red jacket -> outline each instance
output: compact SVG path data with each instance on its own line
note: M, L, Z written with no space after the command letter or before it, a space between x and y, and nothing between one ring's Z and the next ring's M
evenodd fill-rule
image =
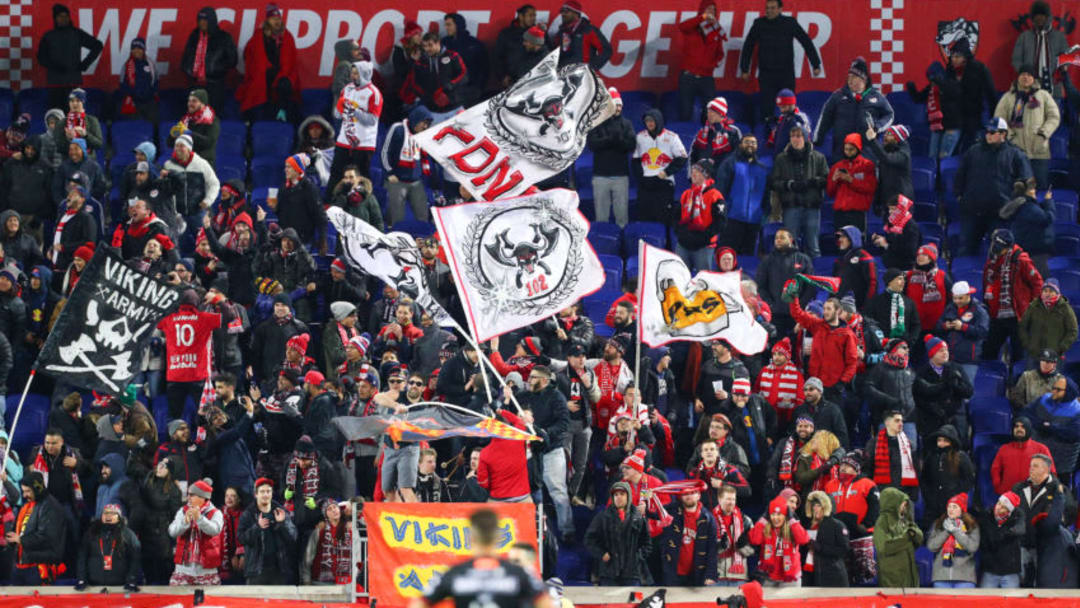
M999 495L1011 490L1017 484L1028 478L1030 457L1036 454L1044 454L1052 457L1047 446L1033 439L1029 439L1023 442L1011 441L1001 446L995 456L991 468L991 478L996 495ZM1052 472L1056 474L1056 467L1052 466Z
M877 186L877 180L874 163L860 154L853 159L844 158L833 165L828 175L826 187L828 195L834 198L834 211L868 211L871 207ZM850 183L833 179L834 175L841 169L845 170L854 179Z
M477 473L477 483L488 491L492 499L512 498L530 494L530 488L526 455L526 442L496 438L483 448L480 455ZM526 430L526 425L518 416L503 409L501 414L509 424L521 430Z
M790 361L781 368L777 368L771 363L763 367L756 380L756 392L760 393L776 411L781 428L785 428L789 422L795 407L802 404L805 400L803 387L804 379L802 374L794 364Z
M532 369L536 364L535 358L528 356L515 356L510 358L509 362L505 361L499 351L493 351L489 358L491 362L500 375L504 377L511 373L516 371L521 375L523 379L527 379Z
M920 326L928 329L935 328L947 305L951 300L951 281L947 281L946 271L940 269L934 269L931 274L920 271L909 270L905 274L905 293L916 305L920 319ZM936 289L926 290L927 281L932 281Z
M864 527L868 533L872 531L877 517L877 507L875 506L873 514L869 514L870 505L867 499L876 492L877 486L872 480L866 477L858 477L850 482L845 483L835 477L826 483L824 491L832 498L835 506L834 516L843 513L849 513L855 516L855 521ZM856 538L866 536L857 530L849 530L851 537Z
M245 73L243 81L237 90L236 97L240 103L240 110L245 111L268 102L267 92L266 71L272 67L267 57L263 32L260 27L250 39L244 51ZM280 46L280 68L271 87L276 86L281 79L286 78L290 81L294 98L299 100L301 88L297 63L297 51L294 38L287 30L283 30Z
M842 322L836 327L832 327L820 318L803 310L797 297L789 305L792 318L812 335L811 357L807 367L807 376L818 377L826 388L840 382L850 382L856 373L858 359L855 337L851 329Z
M714 21L706 34L701 25L703 21L702 16L707 6L714 6L715 14L719 18L719 13L714 0L701 0L697 15L679 24L679 28L683 35L682 58L682 70L687 71L697 76L711 76L724 54L724 47L727 37L726 33L718 21Z
M216 569L221 566L222 558L222 543L223 535L221 531L217 535L211 536L201 531L194 523L189 529L178 537L174 555L174 563L183 565L185 556L189 543L194 541L198 545L200 562L199 566L206 569ZM201 508L202 516L209 519L218 516L222 517L219 511L208 502ZM183 508L185 512L189 508L186 504Z
M810 542L809 535L798 520L791 520L790 524L791 540L781 540L777 551L777 536L781 532L773 527L767 536L765 532L766 521L763 519L758 521L749 532L749 544L761 546L758 568L768 575L769 579L774 581L789 582L800 580L802 571L799 547Z
M1001 303L999 298L1002 288L1002 266L1007 257L1011 257L1012 274L1011 285L1011 297L1016 320L1022 318L1030 303L1040 296L1043 283L1043 279L1028 255L1017 245L1013 245L1010 253L989 258L984 266L983 279L984 302L991 320L997 318Z

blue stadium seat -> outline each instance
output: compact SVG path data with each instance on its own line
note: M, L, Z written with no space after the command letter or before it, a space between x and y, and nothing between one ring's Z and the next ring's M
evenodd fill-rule
M188 93L187 89L177 89L163 89L159 90L159 122L165 131L166 131L186 113L186 105L188 97Z
M919 228L922 235L923 242L933 242L938 248L940 253L945 232L941 225L934 222L918 222Z
M1080 267L1080 258L1076 258L1063 256L1052 256L1048 261L1048 267L1052 275L1056 275L1057 272L1064 270Z
M1002 410L998 409L992 410L979 410L977 416L972 416L972 426L976 433L985 433L1008 434L1011 430L1012 413L1011 409Z
M609 222L595 222L591 224L587 239L592 244L595 251L599 254L619 255L622 238L622 229L616 224Z
M1067 202L1075 204L1073 205L1080 203L1080 196L1076 191L1069 189L1054 189L1052 196L1055 202Z
M245 181L246 175L246 169L241 165L237 165L231 164L227 165L223 165L220 158L216 164L215 172L220 181L223 183L229 180L236 179L241 181Z
M831 91L800 91L796 93L799 109L803 112L810 118L812 126L816 126L820 117L821 112L825 104L831 95Z
M118 152L127 151L140 143L147 141L153 141L154 125L148 121L138 120L113 121L110 131L112 140L114 144L114 151Z
M252 161L251 168L252 182L254 188L271 187L279 187L284 181L283 164L280 160L267 158L258 158Z
M824 275L832 275L833 267L836 259L836 255L823 255L813 259L813 269L815 274Z
M28 393L21 412L20 417L13 436L10 441L11 447L21 454L25 459L26 453L33 446L41 443L47 426L47 421L50 408L50 398L45 395ZM11 394L6 397L5 404L6 409L5 413L6 427L10 429L22 394Z
M221 129L216 149L218 157L225 155L240 157L244 157L247 140L247 128L246 124L240 121L233 121L221 121Z
M602 326L607 327L604 322L607 312L613 302L624 294L620 289L602 289L583 298L583 303L585 312L594 323L598 331Z
M329 118L332 114L332 101L330 91L326 88L314 88L301 90L301 112L305 117L316 114Z
M766 254L773 249L773 243L776 232L784 225L780 222L771 222L765 224L762 229L762 234L761 239L763 248Z
M623 269L624 265L621 257L613 255L600 254L598 257L604 269L606 279L602 289L616 290L619 289L622 283Z
M273 158L281 162L293 152L294 138L295 134L293 127L289 124L273 121L259 121L252 124L251 129L252 148L254 158L262 157Z
M397 231L404 232L415 237L427 237L435 234L435 227L433 223L412 219L414 220L403 219L393 225L392 230Z
M1055 223L1059 224L1068 223L1075 223L1077 218L1077 204L1070 201L1057 200L1055 196Z
M912 164L912 169L925 169L935 173L936 175L937 167L937 163L936 159L927 156L913 155L911 160Z
M623 231L623 236L622 240L624 250L627 255L633 255L637 253L638 249L638 241L643 240L654 247L663 248L667 248L667 239L665 227L661 224L652 222L630 222Z
M935 174L933 170L921 168L912 168L912 182L917 200L936 200Z
M85 108L88 113L97 117L103 122L106 115L107 96L104 90L97 88L85 87L86 95L86 101ZM111 110L107 113L111 115Z
M677 120L680 118L679 113L680 104L678 91L669 91L662 94L660 100L660 109L666 119ZM704 105L700 99L695 99L689 120L694 121L699 120L703 113Z
M30 88L20 90L15 97L17 109L17 113L29 113L31 116L31 122L43 123L44 117L48 109L48 90L45 88Z
M920 546L915 551L915 558L917 567L919 572L920 587L930 587L932 583L932 571L934 555L929 549L924 546Z
M673 122L665 124L665 128L675 133L679 138L688 151L689 151L701 125L695 122Z
M1053 276L1057 278L1061 287L1062 293L1071 299L1075 295L1080 293L1080 270L1072 269L1064 269L1059 271L1054 271Z
M1055 235L1055 254L1060 255L1074 257L1080 256L1080 236L1070 235Z
M637 277L639 272L639 267L638 265L639 259L637 255L631 255L626 258L624 269L625 276L628 278Z
M14 118L15 104L15 99L13 91L9 88L0 88L0 125L5 127L9 125ZM40 121L41 117L31 116L31 122L36 121Z
M921 224L925 222L937 222L939 214L937 203L933 202L916 202L912 209L914 219Z
M752 255L745 255L738 258L739 265L743 271L745 273L751 277L754 276L760 263L760 259L756 256Z

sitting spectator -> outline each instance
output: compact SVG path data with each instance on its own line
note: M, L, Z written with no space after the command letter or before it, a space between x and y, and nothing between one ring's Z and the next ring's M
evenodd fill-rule
M700 502L700 483L681 491L678 503L671 510L668 523L664 528L661 537L663 579L665 585L694 586L710 585L714 583L717 570L717 545L718 533L716 521L711 512ZM751 532L751 543L753 543L753 532Z
M1019 331L1019 320L1023 318L1030 304L1039 297L1042 290L1043 278L1033 264L1029 256L1016 244L1012 233L1006 229L997 229L992 235L987 259L983 271L983 281L984 299L989 313L989 334L983 346L982 359L995 359L1007 339L1010 343L1010 350L1013 360L1019 360L1021 351Z
M220 109L225 107L226 77L230 71L236 67L238 58L236 43L230 33L220 28L216 11L213 7L207 6L198 9L196 25L187 38L180 64L181 69L187 77L188 86L202 88L208 92L209 106Z
M612 57L612 46L603 32L593 24L585 14L580 0L565 0L560 9L558 29L554 36L556 45L560 46L562 51L559 58L559 68L576 63L586 63L595 71L602 70Z
M1056 278L1047 278L1043 283L1040 297L1032 301L1020 320L1018 329L1020 340L1027 354L1029 361L1037 361L1044 349L1062 353L1069 351L1076 341L1078 333L1077 319L1068 299L1061 294L1060 284Z
M54 493L46 490L46 482L41 472L34 468L25 475L20 484L23 503L17 514L12 529L5 525L5 540L8 545L17 545L11 581L16 584L30 586L51 585L64 570L65 543L68 537L67 523L72 517Z
M758 521L749 532L749 544L760 547L758 569L766 578L763 585L774 588L802 587L802 570L800 548L810 542L810 537L798 518L794 510L783 496L778 496L769 503L766 516Z
M808 544L807 556L802 568L809 579L808 583L816 587L846 587L850 585L845 560L849 550L850 537L846 525L833 515L833 500L824 491L815 491L810 493L806 501L805 511L808 522L808 535L812 535Z
M381 92L372 82L374 67L370 61L357 61L353 63L350 81L342 90L334 105L334 117L343 120L337 136L329 178L325 184L329 189L333 190L342 176L346 167L355 166L363 176L370 177L371 158L375 148L379 117L382 113L383 97Z
M873 539L879 565L879 584L883 586L896 587L918 587L920 578L915 559L915 550L923 544L924 535L914 521L914 504L908 495L894 487L887 487L880 494L880 514L874 524Z
M911 162L912 152L907 141L910 136L909 128L902 125L892 125L884 131L881 143L877 138L878 133L870 127L865 134L865 140L872 157L877 160L878 186L876 190L872 209L876 215L887 216L886 208L890 202L900 195L912 201L916 197L912 181Z
M584 544L590 555L598 561L599 583L604 586L613 585L639 585L646 571L645 559L651 548L649 531L644 514L630 503L630 485L624 481L619 481L612 485L610 492L611 502L599 513L592 518L585 536Z
M352 539L353 529L350 503L339 503L332 499L323 499L320 508L324 517L309 536L302 559L300 573L300 583L304 585L317 584L343 584L351 581L353 571L352 548Z
M1056 208L1051 191L1047 190L1042 200L1036 199L1036 182L1034 178L1030 178L1025 181L1018 181L1013 186L1013 198L1002 207L998 216L1014 234L1017 245L1027 252L1039 273L1045 277L1049 275L1048 260L1054 252Z
M65 152L65 157L53 174L52 185L52 199L55 204L62 205L70 191L69 184L78 174L81 184L87 192L84 198L100 198L105 192L105 184L104 171L94 158L88 154L86 140L81 138L74 138L59 148Z
M710 270L712 254L710 244L714 242L726 220L726 213L728 208L723 195L712 178L712 161L705 159L692 164L690 172L690 187L681 194L679 220L675 228L676 240L676 253L694 270Z
M169 535L176 539L175 567L169 585L220 585L218 570L220 564L224 522L221 512L210 502L212 486L203 479L191 485L188 489L187 503L177 511L169 527Z
M976 583L975 556L980 544L980 529L974 517L967 513L968 494L961 493L949 499L945 510L932 525L930 534L927 540L927 548L935 554L932 573L933 587L938 588L974 588Z
M703 126L699 129L692 143L690 157L690 162L695 163L706 159L711 160L714 166L719 167L737 148L743 135L733 119L728 116L728 101L723 97L717 97L710 100L706 106ZM683 118L679 116L682 121L689 121L690 117ZM684 72L679 79L686 75Z
M1017 68L1018 78L999 100L993 112L993 117L1004 119L1008 124L1008 141L1022 150L1029 160L1032 172L1039 188L1044 189L1049 187L1050 138L1060 125L1060 113L1056 100L1038 81L1038 68L1032 64L1024 64Z
M920 483L925 504L924 525L932 521L935 513L943 513L949 500L957 494L971 491L975 482L975 468L969 456L964 450L957 429L950 424L946 424L925 438L928 443L921 470Z
M813 148L808 139L808 130L798 124L787 128L788 144L775 156L773 169L769 176L771 196L778 197L784 228L791 233L793 245L800 238L805 251L814 259L820 255L819 239L821 209L828 181L829 167L824 155ZM778 212L773 210L771 218Z
M936 325L937 331L942 333L948 345L952 360L956 362L964 369L969 381L973 384L982 350L982 343L989 331L989 318L985 306L972 296L976 290L964 280L953 284L951 291L951 303L947 304L941 317ZM1022 407L1025 403L1015 407Z
M638 221L658 222L667 225L672 221L671 208L674 197L674 175L685 167L687 160L687 154L682 142L677 134L664 128L664 117L658 109L653 108L645 112L642 121L645 128L637 133L632 166L638 182ZM560 60L567 59L565 54L560 56Z
M1057 352L1049 349L1045 349L1039 353L1038 361L1034 368L1025 370L1008 390L1008 396L1014 411L1023 409L1037 399L1050 392L1052 383L1059 376L1058 367L1061 361Z
M101 124L98 118L86 112L87 92L80 88L75 88L70 91L67 98L68 108L64 122L56 125L53 132L53 136L59 148L64 150L74 139L81 139L85 141L86 154L90 155L92 151L96 157L96 151L104 149L104 139Z
M84 590L88 585L95 586L123 587L125 591L134 592L139 590L137 585L142 564L141 546L139 540L122 515L121 505L116 504L103 505L99 517L92 521L86 534L80 543L78 560L76 590ZM106 544L110 546L109 552L104 551Z
M849 143L850 134L854 134L858 141L857 149L862 150L862 134L870 127L876 132L883 132L892 124L894 117L893 109L884 94L873 88L866 60L858 56L851 64L846 77L846 84L832 93L823 108L814 133L814 146L820 148L823 144L826 135L831 132L833 136L833 147L830 157L836 158L844 155L850 157L846 148Z
M836 293L845 295L849 292L853 293L857 309L862 309L867 302L877 294L877 268L874 259L863 247L862 233L859 228L846 224L835 233L839 256L834 262L832 275L841 279L840 285Z
M1030 420L1033 431L1033 438L1045 444L1050 451L1057 472L1062 478L1070 479L1077 466L1077 458L1080 453L1080 403L1077 399L1078 391L1076 383L1070 379L1059 375L1053 381L1049 392L1031 403L1022 411L1024 416Z
M901 194L893 198L888 199L886 222L884 229L884 235L874 234L871 240L878 247L884 250L882 254L882 260L887 268L897 268L907 271L914 267L919 243L923 240L918 223L914 221L911 211L913 203L909 198Z
M635 150L636 138L631 122L622 115L623 103L618 91L613 86L607 90L612 97L616 111L610 118L588 132L587 143L594 156L592 178L592 184L596 216L596 221L603 222L610 221L613 209L615 223L624 228L629 221L629 154Z
M826 191L829 197L834 198L833 209L834 224L840 226L855 226L861 233L867 230L866 216L871 207L878 182L874 162L862 155L862 136L857 132L852 132L843 137L842 158L833 164L830 169L826 183Z
M387 230L384 223L382 212L374 194L371 179L361 174L360 168L355 165L347 165L343 170L341 179L334 187L330 195L330 203L343 209L351 215L381 231Z
M265 477L255 481L255 501L243 512L236 530L237 539L244 547L244 573L247 585L268 585L293 584L296 580L296 559L297 527L283 506L273 500L273 482Z
M932 242L918 248L914 261L914 269L904 272L905 285L904 294L913 301L917 309L921 331L928 332L939 331L938 324L948 304L953 284L952 279L944 269L938 267L938 248Z
M915 466L917 462L914 449L905 432L905 422L902 414L892 410L886 412L883 417L884 425L868 443L864 455L864 468L873 472L873 480L879 487L900 489L910 497L914 497L918 495L919 480ZM899 504L892 504L893 516ZM886 512L886 507L882 504L882 512ZM879 554L884 549L878 546ZM915 543L921 545L922 539ZM913 513L909 513L909 517L913 517Z
M1000 447L994 457L990 470L990 477L995 493L1003 494L1011 489L1027 477L1032 455L1041 454L1051 457L1051 452L1047 446L1032 438L1032 426L1030 421L1027 417L1020 415L1013 418L1011 434L1011 440ZM1056 472L1052 461L1050 467L1051 472Z
M1021 541L1026 535L1026 524L1024 514L1019 508L1021 499L1017 493L1007 490L1002 493L992 508L977 515L977 521L983 558L982 573L979 586L983 588L1017 588L1020 584L1021 562Z
M747 134L740 141L735 151L720 163L716 171L716 186L723 194L726 201L726 220L721 242L731 247L740 255L754 255L757 250L757 236L766 205L768 169L757 158L758 142L754 134Z
M1047 589L1068 588L1076 583L1076 560L1071 551L1072 544L1071 535L1064 526L1065 503L1068 495L1058 478L1051 474L1052 461L1048 456L1036 454L1031 457L1028 477L1011 490L1020 497L1020 509L1026 521L1027 532L1021 544L1022 573L1024 578L1022 585Z
M422 178L430 172L424 169L429 162L413 136L429 127L433 122L432 112L422 105L418 105L409 111L408 117L390 127L380 153L381 164L386 178L384 185L387 192L387 224L392 225L405 218L404 204L407 197L415 218L424 221L429 217L427 197Z

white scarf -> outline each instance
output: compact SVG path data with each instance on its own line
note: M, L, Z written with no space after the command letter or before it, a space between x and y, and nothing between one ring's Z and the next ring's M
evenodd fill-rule
M897 440L899 448L901 461L901 480L913 479L917 479L915 468L913 462L913 458L911 446L908 437L904 432L900 432L897 436Z

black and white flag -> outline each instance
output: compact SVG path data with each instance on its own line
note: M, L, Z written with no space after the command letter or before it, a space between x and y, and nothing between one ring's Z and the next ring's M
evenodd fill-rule
M44 345L35 365L39 369L67 383L81 388L115 395L121 393L139 370L144 351L158 322L178 306L180 289L126 266L121 258L107 248L100 247L86 267Z

